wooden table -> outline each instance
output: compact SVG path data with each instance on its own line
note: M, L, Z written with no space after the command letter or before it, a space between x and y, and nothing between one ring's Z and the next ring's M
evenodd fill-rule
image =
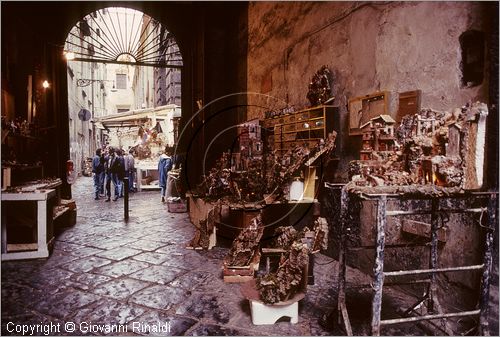
M2 193L1 198L2 202L14 202L29 201L36 202L37 207L36 214L37 243L15 244L8 244L7 229L7 214L11 208L7 207L3 207L2 212L2 218L1 227L2 231L1 246L1 257L2 261L11 260L37 258L44 258L49 256L49 245L53 238L51 227L52 223L52 199L56 197L56 189L47 189L43 190L37 190L33 192L9 193Z
M152 190L150 189L157 190L161 188L158 184L154 185L142 184L143 174L144 171L147 176L149 172L155 179L152 180L158 180L158 168L157 164L153 163L143 163L145 164L136 165L136 171L137 175L136 182L137 191L140 192L144 189L145 190Z

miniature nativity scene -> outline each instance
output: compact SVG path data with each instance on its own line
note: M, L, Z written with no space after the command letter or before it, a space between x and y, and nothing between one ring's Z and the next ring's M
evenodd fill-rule
M252 120L238 126L239 138L233 151L224 152L198 186L187 193L190 220L197 230L186 248L210 250L229 238L229 250L222 263L222 277L225 283L241 283L241 295L249 301L253 325L272 324L285 315L293 323L298 322L298 304L307 292L308 285L314 284L314 253L330 251L339 259L337 309L323 317L328 323L341 327L346 334L353 335L347 304L350 291L348 268L357 268L373 278L371 300L371 333L378 335L382 326L412 322L442 320L439 329L448 333L465 329L484 319L484 297L478 296L472 306L450 312L449 308L463 307L460 299L450 299L445 292L470 293L470 281L463 273L464 269L473 273L481 289L488 289L489 266L478 262L491 255L491 237L481 229L494 227L495 194L480 192L483 181L486 105L478 102L445 111L415 108L397 119L386 110L388 91L360 97L358 106L353 98L350 113L357 115L356 124L349 135L342 134L338 118L339 108L331 104L335 97L313 94L314 90L324 91L324 87L310 85L311 107L298 111L288 108L266 114L264 121ZM382 290L389 285L409 289L415 296L415 305L396 318L382 318ZM348 161L348 182L324 181L324 171L333 170L331 163L343 159L337 146L339 137L359 137L358 159ZM467 244L474 248L456 260L457 250L468 237L474 237ZM329 70L324 66L316 76L328 86ZM471 229L471 222L479 225ZM449 277L454 271L459 276ZM486 240L486 248L480 247Z

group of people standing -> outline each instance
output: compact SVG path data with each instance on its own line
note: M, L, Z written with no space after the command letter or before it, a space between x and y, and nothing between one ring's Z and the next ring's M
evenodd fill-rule
M132 149L130 149L128 154L124 154L122 149L118 148L109 147L103 150L98 148L92 162L92 170L94 178L94 199L98 200L102 197L106 197L106 202L111 201L111 183L113 183L114 189L114 195L113 202L124 196L124 188L123 179L128 176L129 186L129 191L134 192L135 159L134 158Z

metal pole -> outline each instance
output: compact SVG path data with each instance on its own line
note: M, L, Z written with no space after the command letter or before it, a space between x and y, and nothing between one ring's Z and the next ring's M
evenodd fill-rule
M423 215L432 213L432 210L415 210L411 211L388 211L387 214L389 216L412 215L417 215L421 214ZM445 211L449 213L480 213L484 212L487 208L471 208L467 209L443 209L443 211Z
M438 216L439 200L440 199L434 198L431 201L432 206L431 221L431 251L429 263L430 270L434 270L437 268L438 252L438 240L437 231L439 226L438 222L439 220ZM431 282L429 288L429 297L428 308L429 312L434 313L436 308L434 308L434 302L433 300L436 295L437 289L436 280L436 273L432 271L431 278Z
M482 278L479 303L480 311L480 328L479 334L489 336L489 324L488 320L489 312L489 290L492 267L493 240L493 234L495 230L496 212L496 202L497 198L496 194L491 194L488 205L487 221L486 228L484 254L484 266Z
M479 265L459 266L455 267L437 268L424 269L414 270L406 270L387 272L384 273L385 276L397 276L412 275L425 274L432 273L432 274L444 272L455 272L473 270L479 270L484 268L484 263Z
M123 181L124 195L124 216L125 220L128 220L129 218L129 179L128 177L124 177Z
M470 311L466 311L453 313L442 314L428 315L413 317L394 319L390 319L381 321L381 325L387 325L404 323L411 322L415 322L425 320L438 319L442 319L454 317L461 317L474 316L479 314L481 310L474 310Z
M377 237L377 243L374 270L374 294L372 302L372 320L371 327L373 336L379 336L380 334L381 311L382 301L382 294L384 282L384 252L385 240L386 214L387 200L386 196L381 196L378 201L377 208L377 217L376 221Z
M347 336L353 336L352 329L349 318L346 305L346 296L345 292L346 284L346 261L347 239L347 235L346 231L348 224L347 218L349 213L349 194L343 187L340 191L340 209L341 223L339 247L339 256L338 279L338 283L337 287L338 291L338 299L337 303L338 313L338 322L343 324L346 330Z
M429 296L429 301L428 312L432 313L443 314L442 307L438 298L437 290L438 286L437 282L438 258L438 236L437 232L440 227L439 224L439 214L440 198L432 198L431 203L431 245L430 268L433 272L431 274L430 291L428 292ZM442 318L442 329L449 335L453 335L454 333L445 317ZM448 268L452 270L457 268Z

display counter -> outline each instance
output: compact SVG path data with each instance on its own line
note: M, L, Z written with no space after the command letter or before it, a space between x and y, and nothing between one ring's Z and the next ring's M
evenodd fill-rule
M139 192L143 190L156 190L160 189L158 182L158 163L141 163L136 166L137 179L136 183L137 191Z
M9 260L36 258L44 258L49 256L49 246L53 238L53 209L56 197L56 189L47 189L45 190L36 190L31 192L5 193L1 193L2 207L2 221L1 225L2 231L1 252L2 261ZM22 236L27 237L31 239L12 242L9 239L11 235L15 238ZM27 234L24 228L29 228L32 232ZM34 217L30 217L29 213L33 213ZM26 219L30 222L34 221L34 223L26 223ZM34 212L29 212L30 208Z

